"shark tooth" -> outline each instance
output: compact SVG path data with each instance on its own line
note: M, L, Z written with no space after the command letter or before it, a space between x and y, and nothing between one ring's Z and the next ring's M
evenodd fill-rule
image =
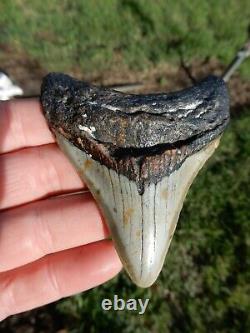
M97 202L109 228L116 248L124 267L134 283L141 287L148 287L154 283L161 270L188 190L198 172L217 147L222 133L229 121L229 99L227 89L223 80L214 76L210 76L192 87L177 92L145 95L126 94L106 88L99 87L74 79L67 75L58 73L51 73L44 78L41 89L41 100L45 116L51 129L55 134L58 145L71 161L90 190Z

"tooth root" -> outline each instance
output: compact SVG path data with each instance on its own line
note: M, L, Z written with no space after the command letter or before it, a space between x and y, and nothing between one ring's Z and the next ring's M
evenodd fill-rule
M109 169L105 166L94 160L87 154L73 145L61 135L57 133L57 140L59 145L75 166L83 180L88 186L93 195L97 201L110 230L116 249L125 268L132 280L140 287L148 287L154 283L162 268L166 254L173 236L186 193L196 175L206 161L212 154L219 143L219 139L214 140L202 150L187 158L180 168L168 176L164 177L156 184L151 184L145 187L144 193L140 196L135 182L122 175L118 175L114 170Z

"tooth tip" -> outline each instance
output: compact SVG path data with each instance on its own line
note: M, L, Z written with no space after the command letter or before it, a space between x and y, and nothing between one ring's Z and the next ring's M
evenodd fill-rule
M121 260L123 263L123 265L132 281L139 287L144 288L150 287L157 279L162 269L166 255L167 254L170 242L166 236L165 241L157 243L156 247L150 246L148 243L150 236L149 234L144 241L148 245L144 250L143 258L137 253L132 254L127 248L126 251L121 251L120 244L116 242L116 238L114 241L119 253L121 253Z
M129 271L128 274L133 282L139 287L142 288L147 288L153 285L157 279L159 274L159 273L152 275L151 273L147 274L146 275L145 273L143 277L139 276L137 276L133 275L131 271Z
M142 288L148 288L152 286L156 280L157 279L151 280L144 280L138 279L140 280L132 279L131 277L131 279L134 283L135 284L139 287Z

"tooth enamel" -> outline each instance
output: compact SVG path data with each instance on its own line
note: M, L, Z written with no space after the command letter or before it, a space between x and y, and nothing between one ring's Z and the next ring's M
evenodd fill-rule
M162 268L178 219L186 194L195 177L206 161L213 153L229 120L229 101L227 89L223 80L215 77L208 77L195 86L182 91L169 94L126 95L116 91L100 88L59 73L53 73L44 78L41 97L44 113L50 127L56 136L57 143L71 161L95 198L109 227L117 251L126 270L136 285L147 288L155 281Z
M141 287L149 287L156 279L162 268L166 254L168 250L187 191L196 175L206 161L212 154L219 143L219 139L214 140L206 148L187 158L180 168L174 172L169 176L163 177L161 181L156 184L151 184L145 188L143 195L139 194L135 182L122 175L118 175L116 171L107 169L107 167L92 159L85 153L73 145L60 134L56 134L58 144L75 166L83 180L87 185L98 203L104 217L108 225L114 240L116 248L124 266L134 283Z

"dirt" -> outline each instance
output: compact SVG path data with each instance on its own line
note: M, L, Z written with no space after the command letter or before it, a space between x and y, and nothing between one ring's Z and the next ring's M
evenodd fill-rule
M166 92L184 88L193 84L195 80L197 81L210 74L220 75L225 71L225 66L216 59L206 59L204 60L195 60L191 63L187 65L180 62L179 65L162 64L143 71L136 71L123 67L119 67L110 71L91 73L83 75L79 73L78 69L74 69L67 73L80 79L88 81L97 84L108 86L139 83L138 87L133 88L128 90L133 93ZM40 65L37 60L30 58L27 54L14 53L9 46L0 45L1 48L7 56L0 59L0 68L6 71L15 82L23 88L25 96L35 96L40 94L40 86L43 76L47 75L47 70ZM234 111L241 111L242 108L250 106L250 81L242 79L237 72L231 79L228 85L231 97L231 109Z

